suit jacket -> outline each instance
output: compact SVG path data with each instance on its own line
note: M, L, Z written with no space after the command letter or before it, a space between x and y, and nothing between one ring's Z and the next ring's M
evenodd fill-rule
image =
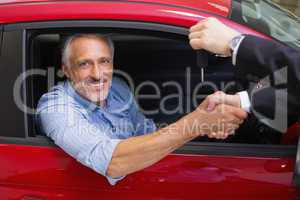
M246 35L239 47L236 60L237 75L242 78L251 79L256 78L260 81L249 88L248 92L251 102L252 107L251 110L256 116L258 118L265 121L269 126L275 126L287 119L287 126L299 120L300 116L300 52L290 47L285 46L281 44L250 35Z

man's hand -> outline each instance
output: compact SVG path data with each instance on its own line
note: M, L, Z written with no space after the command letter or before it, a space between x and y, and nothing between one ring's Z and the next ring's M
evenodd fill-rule
M224 139L228 137L229 135L234 134L235 130L240 126L247 117L247 113L240 108L240 99L239 95L228 95L223 92L219 91L206 97L206 98L197 109L201 112L202 110L202 115L207 117L207 121L212 118L212 122L207 122L209 129L205 130L203 128L206 125L202 125L201 135L206 135L210 138Z
M217 91L217 92L206 97L206 98L201 105L202 110L203 109L205 109L208 111L213 111L217 105L222 104L224 104L239 108L241 107L241 103L240 96L237 94L233 95L225 94L225 93L221 91Z
M221 104L216 104L214 109L211 111L207 111L207 106L209 102L209 99L206 99L195 111L188 116L189 118L194 120L189 120L188 126L193 128L193 129L198 135L202 136L206 135L211 138L224 139L228 137L229 135L233 134L236 129L240 126L247 117L247 113L241 109L237 107L231 105Z
M189 33L190 45L191 45L193 49L203 49L209 51L213 53L218 54L229 56L231 55L229 44L230 41L236 36L240 34L240 33L228 27L221 22L215 18L210 17L201 21L195 25L190 28L190 35Z

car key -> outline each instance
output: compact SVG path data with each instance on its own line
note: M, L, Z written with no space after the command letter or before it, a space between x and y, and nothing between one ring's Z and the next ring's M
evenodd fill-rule
M208 52L204 50L199 50L196 52L197 60L197 67L198 65L201 69L201 82L204 82L205 80L205 69L208 65Z

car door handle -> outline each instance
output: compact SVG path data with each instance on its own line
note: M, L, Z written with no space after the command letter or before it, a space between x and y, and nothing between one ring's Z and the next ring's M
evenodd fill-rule
M21 199L24 200L47 200L47 198L42 196L36 195L26 195Z

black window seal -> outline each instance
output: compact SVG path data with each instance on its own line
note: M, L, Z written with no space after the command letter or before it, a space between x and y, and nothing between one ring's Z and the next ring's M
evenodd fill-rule
M3 35L4 27L1 23L0 26L0 57L1 55L2 49Z
M12 137L0 136L0 144L12 144L28 146L41 146L52 147L56 147L58 148L52 140L46 136L42 136L41 135L34 137L18 138Z
M295 158L297 153L297 146L266 145L241 144L237 143L226 143L204 142L189 142L172 153L172 154L185 155L199 155L220 156L224 156L229 157L233 156L246 157L254 157L265 158L263 157L272 158ZM0 137L0 144L14 144L28 146L41 146L46 147L59 148L51 139L46 136L41 135L34 137L23 138L5 137Z
M205 142L190 142L175 151L173 153L184 154L209 155L220 156L236 156L259 157L266 157L270 158L287 157L295 158L297 151L297 146L293 145L272 145L254 144L232 143L227 143Z
M179 34L182 35L188 35L189 33L188 28L173 25L158 23L149 22L131 21L108 20L61 20L59 21L53 21L35 22L8 24L4 26L4 31L13 31L23 29L42 29L65 28L86 28L90 27L101 28L119 28L136 29L149 30L160 31Z
M23 73L25 72L27 68L26 61L26 51L27 47L26 42L26 32L24 29L22 32L22 69ZM24 117L25 135L26 139L29 135L28 124L28 117L27 112L24 112ZM22 87L23 91L23 100L25 105L27 105L27 83L24 83L26 84Z

